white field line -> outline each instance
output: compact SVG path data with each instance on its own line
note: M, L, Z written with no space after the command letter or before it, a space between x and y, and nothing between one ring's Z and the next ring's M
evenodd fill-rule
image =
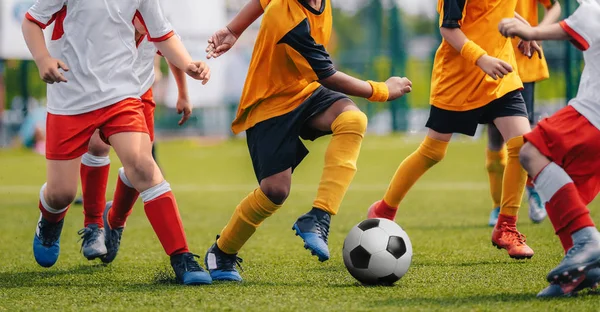
M212 184L208 185L196 184L171 184L175 193L191 193L198 192L202 193L215 192L247 192L257 187L257 184ZM485 190L489 188L489 184L482 182L423 182L415 184L414 189L424 191L462 191ZM6 185L0 187L0 194L10 195L13 194L35 194L39 192L41 185ZM349 192L364 192L385 191L389 185L386 184L351 184ZM292 184L291 192L316 192L318 184ZM114 188L114 185L109 185L108 189Z

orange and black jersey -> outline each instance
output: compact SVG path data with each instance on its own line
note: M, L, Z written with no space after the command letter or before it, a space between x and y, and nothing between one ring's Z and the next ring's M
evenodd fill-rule
M332 29L331 0L322 0L321 8L316 10L310 6L303 0L259 0L265 11L255 45L248 73L236 117L232 126L233 133L239 133L262 121L288 113L297 107L313 93L320 85L317 81L332 76L336 71L326 48L330 38Z
M459 111L471 110L486 105L510 92L523 87L521 80L516 72L517 65L511 40L503 37L498 30L497 26L502 19L514 17L517 0L438 0L438 11L440 15L439 26L445 28L460 28L469 40L473 41L487 52L487 54L509 63L516 71L496 81L488 76L478 67L461 56L460 52L453 48L447 41L443 40L436 54L432 76L432 84L430 101L432 105L446 110Z

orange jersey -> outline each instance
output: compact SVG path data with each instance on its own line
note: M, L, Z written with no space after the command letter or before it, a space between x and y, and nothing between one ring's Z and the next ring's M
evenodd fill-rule
M449 28L460 28L467 38L473 41L486 51L488 55L502 60L510 64L516 70L501 79L494 80L483 72L480 68L467 60L444 39L436 53L432 76L430 101L432 105L442 109L454 111L465 111L482 107L512 91L521 89L523 85L516 71L517 65L513 46L510 39L504 38L498 30L498 24L504 18L513 18L517 0L438 0L438 11L440 15L440 27Z
M515 51L519 72L519 76L521 77L522 81L527 83L541 81L549 78L549 73L548 66L545 59L540 59L536 54L530 59L519 51L517 46L520 40L519 38L515 38L512 40ZM539 16L538 3L540 3L548 9L552 7L555 4L556 0L518 0L517 5L516 12L529 22L533 27L538 25Z
M265 10L254 49L248 73L235 120L232 126L233 133L242 132L265 120L286 114L302 104L320 85L317 81L331 76L336 73L329 55L325 49L329 41L332 30L332 12L330 0L322 0L321 10L316 10L302 0L259 0Z

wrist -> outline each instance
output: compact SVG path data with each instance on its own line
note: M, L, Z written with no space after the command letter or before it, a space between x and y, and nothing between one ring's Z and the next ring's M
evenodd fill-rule
M48 58L51 58L51 56L48 52L48 54L44 54L36 56L33 57L34 62L37 64L42 61Z
M460 52L461 56L471 63L472 64L476 65L479 59L484 56L488 53L474 42L469 40L468 42L464 44Z
M239 37L243 31L243 30L241 31L237 29L236 28L236 27L231 24L230 24L226 26L226 28L236 39L239 38Z
M366 81L371 85L372 89L372 93L371 97L368 98L369 101L374 102L387 102L389 97L389 89L386 83L384 82L377 82L369 80L370 81Z

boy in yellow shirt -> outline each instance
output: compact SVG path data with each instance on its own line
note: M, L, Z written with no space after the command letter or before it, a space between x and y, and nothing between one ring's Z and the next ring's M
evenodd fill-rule
M419 148L400 164L383 199L369 207L368 217L394 219L399 205L408 191L425 172L443 159L453 132L473 136L479 123L496 125L507 142L508 158L503 181L503 189L499 219L492 235L492 243L499 248L506 249L511 257L520 259L533 257L533 250L525 243L525 238L516 228L517 216L525 186L526 175L519 162L519 152L523 142L523 135L531 130L525 105L520 90L524 86L515 70L516 66L515 55L511 41L497 32L497 25L503 18L515 16L516 0L490 0L486 1L452 0L439 0L440 28L443 40L436 54L433 71L430 101L432 105L427 125L429 132Z

